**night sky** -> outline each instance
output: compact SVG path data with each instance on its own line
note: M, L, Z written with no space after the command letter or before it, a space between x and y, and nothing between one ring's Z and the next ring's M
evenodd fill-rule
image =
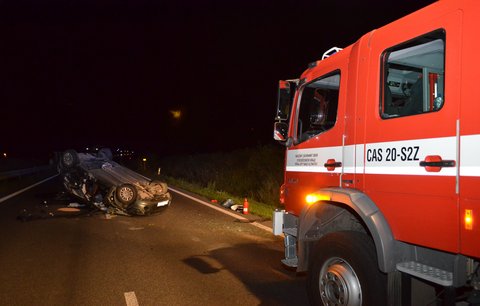
M95 144L156 152L161 154L200 153L223 151L271 143L278 80L298 77L309 63L320 58L324 51L333 46L345 47L355 42L361 35L429 4L433 0L383 1L304 1L288 0L150 1L146 0L76 1L0 0L0 129L0 150L20 154L38 154ZM181 111L180 117L175 119L173 111Z

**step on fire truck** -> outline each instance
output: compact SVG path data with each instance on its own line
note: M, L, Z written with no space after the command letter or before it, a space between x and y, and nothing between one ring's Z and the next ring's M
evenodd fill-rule
M400 305L409 303L413 278L436 288L444 304L455 304L455 294L469 292L467 299L472 304L479 303L480 283L480 60L480 0L441 0L418 11L364 35L358 41L344 49L332 49L319 60L310 64L299 79L280 81L274 132L274 138L286 146L284 183L280 190L280 200L286 209L274 213L274 235L284 235L285 249L284 264L307 274L307 289L311 304L338 305Z

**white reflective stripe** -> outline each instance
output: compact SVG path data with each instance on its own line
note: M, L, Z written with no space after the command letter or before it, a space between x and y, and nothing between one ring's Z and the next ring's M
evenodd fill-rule
M365 150L365 144L359 144L355 145L355 150L356 154L355 158L356 164L356 173L362 173L364 172L365 162L365 154L364 156Z
M328 171L326 167L322 166L323 167L303 166L287 166L287 167L286 171L293 172L306 172L325 173L341 173L341 167L336 168L332 171Z
M456 167L448 168L444 167L438 172L427 172L425 167L420 167L420 162L425 160L426 157L436 155L441 156L442 160L456 160L456 137L444 137L440 138L434 138L387 142L365 144L365 174L414 175L447 176L456 176Z
M407 167L397 166L387 167L389 166L379 167L369 167L365 168L365 174L374 174L395 175L414 175L443 176L456 176L456 167L450 168L443 168L438 172L427 172L424 167L417 166Z
M346 173L355 171L355 162L356 146L354 145L348 145L344 147L344 153L343 151L344 158L342 162L342 164L344 168L344 172Z
M460 152L460 176L471 176L480 177L480 135L469 135L467 136L461 136L460 141L461 145Z
M342 158L342 146L337 146L333 147L325 147L319 148L307 149L287 150L287 158L286 171L313 172L337 173L341 173L342 168L338 167L333 171L328 171L324 165L328 159L334 159L338 162L340 162Z
M328 171L324 165L329 158L343 163L343 173L387 174L392 175L417 175L440 176L456 176L456 167L442 167L439 172L427 172L425 167L419 165L428 156L438 155L444 160L456 161L456 165L460 165L460 176L471 176L480 177L480 135L460 136L460 160L457 160L457 140L456 136L373 143L347 145L343 154L345 160L342 161L342 146L326 147L305 149L287 150L287 156L286 171L329 173L342 173L342 168L337 168L333 171Z
M363 172L363 168L360 169L360 171L356 171L356 168L354 167L344 167L344 171L343 172L348 174L350 173L354 174L352 173L359 172Z

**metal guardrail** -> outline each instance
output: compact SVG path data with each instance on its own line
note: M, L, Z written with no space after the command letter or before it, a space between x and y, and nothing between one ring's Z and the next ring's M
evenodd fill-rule
M0 181L3 180L21 176L31 174L45 170L47 170L51 168L51 166L50 165L47 165L43 166L39 166L30 168L15 170L8 171L4 172L0 172Z

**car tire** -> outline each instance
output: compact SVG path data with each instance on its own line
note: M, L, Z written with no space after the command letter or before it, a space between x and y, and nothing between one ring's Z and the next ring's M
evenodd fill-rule
M314 305L386 305L387 300L386 291L387 275L379 270L377 262L377 256L372 239L364 233L346 231L328 234L318 241L309 262L309 269L307 281L307 290L310 303Z
M61 164L63 168L68 169L72 168L78 165L79 163L79 159L78 154L75 150L71 149L70 150L66 150L66 151L62 153L61 158Z
M102 148L98 151L97 156L100 158L104 159L111 160L113 159L113 155L111 149L107 148Z
M119 202L125 206L127 206L135 202L137 198L137 189L131 184L122 184L116 188L115 194L116 198Z

